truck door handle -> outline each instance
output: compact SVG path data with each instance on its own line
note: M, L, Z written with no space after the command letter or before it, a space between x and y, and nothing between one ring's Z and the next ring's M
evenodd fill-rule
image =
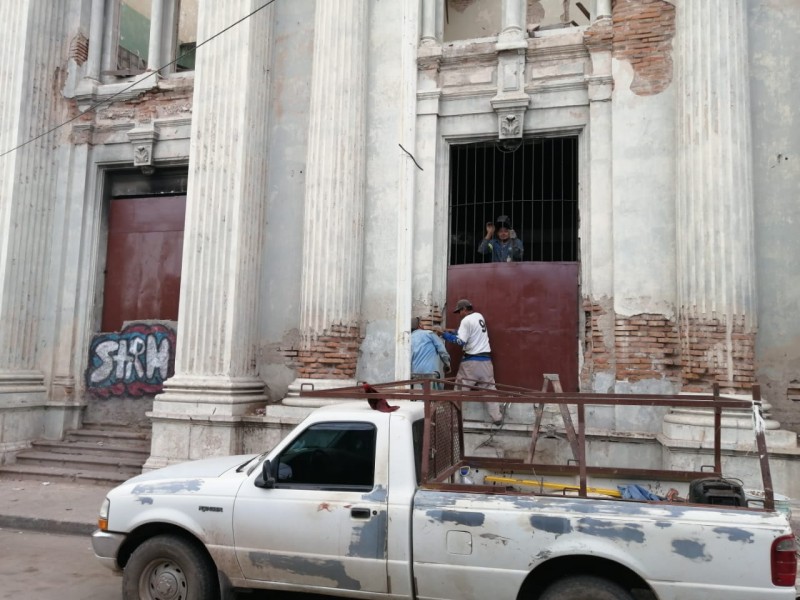
M370 516L370 509L366 508L359 508L353 507L355 508L351 508L351 517L359 519L368 519Z

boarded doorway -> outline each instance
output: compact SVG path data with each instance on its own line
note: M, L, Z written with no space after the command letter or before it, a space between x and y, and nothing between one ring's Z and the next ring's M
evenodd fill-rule
M486 319L490 337L496 381L505 384L538 389L543 383L542 373L558 373L565 391L578 391L579 321L578 203L578 140L576 136L555 138L529 138L511 153L492 142L451 146L450 162L450 251L447 287L447 308L454 307L459 298L468 298ZM506 216L525 248L520 262L492 262L492 254L478 254L477 249L486 232L486 223L495 222L500 215ZM459 319L448 311L446 318L447 328L457 327ZM456 366L459 361L460 349L450 344L449 350Z
M178 317L187 181L186 170L163 170L149 176L136 172L113 173L108 176L107 203L108 233L100 331L93 334L89 349L85 380L88 403L83 422L120 425L149 428L148 411L152 409L153 397L162 391L164 381L174 373L176 322Z
M448 290L447 307L454 307L459 298L466 297L472 302L475 309L485 317L490 338L496 381L504 384L537 389L541 389L543 373L558 373L565 391L578 391L578 360L577 337L578 328L577 263L523 263L495 263L450 267L448 274ZM447 344L456 370L461 352L455 346ZM450 312L447 316L448 327L458 327L458 318Z
M166 320L177 321L181 274L181 265L186 201L185 188L185 176L166 176L152 180L138 181L120 177L112 184L112 196L109 202L108 237L101 331L120 331L125 321L148 320Z

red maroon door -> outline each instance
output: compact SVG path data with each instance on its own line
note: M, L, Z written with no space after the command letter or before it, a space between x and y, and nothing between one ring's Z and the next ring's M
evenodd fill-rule
M446 327L457 328L461 319L451 311L460 298L467 298L486 319L492 352L496 383L536 389L541 389L544 373L558 373L564 391L578 391L578 321L579 317L578 296L578 262L520 262L516 263L493 263L451 266L448 271ZM456 370L462 351L453 344L447 344Z
M159 196L155 197L124 199L112 199L109 203L109 226L102 323L102 331L120 331L124 321L156 319L161 320L178 320L178 312L186 196Z

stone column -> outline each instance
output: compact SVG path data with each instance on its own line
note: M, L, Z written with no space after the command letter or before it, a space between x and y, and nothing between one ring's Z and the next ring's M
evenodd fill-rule
M502 28L498 38L498 45L517 42L526 38L526 26L527 0L502 0Z
M164 392L155 398L153 412L153 445L146 469L159 467L177 461L213 455L225 455L239 451L238 423L243 415L266 403L264 384L255 371L256 318L266 201L266 165L269 104L269 75L272 17L271 8L264 9L198 51L191 137L189 175L175 375L165 383ZM262 5L260 0L200 0L198 37L205 40L218 31L221 25L233 23Z
M89 45L86 69L86 76L96 81L100 81L100 74L102 57L103 39L103 34L105 23L105 0L92 0L89 36Z
M420 16L421 18L421 30L420 43L424 45L427 44L441 43L441 36L437 35L437 9L442 0L422 0L422 4Z
M756 303L754 253L754 223L746 10L745 0L684 0L677 5L676 65L677 169L676 196L678 303L684 391L707 392L717 382L724 391L744 393L747 398L754 380L754 346L756 331ZM660 441L669 448L670 465L687 463L697 447L707 447L715 423L711 411L683 409L674 409L665 416ZM755 450L751 419L725 409L722 421L722 439L727 448ZM778 429L778 422L766 420L769 448L796 448L796 435Z
M596 18L599 19L610 18L612 15L612 11L611 0L597 0L596 7Z
M162 53L163 43L164 0L152 0L151 5L150 34L149 40L147 69L150 71L158 70L166 62Z
M302 344L298 358L298 377L290 387L290 396L283 404L305 404L294 397L301 387L313 385L318 389L353 385L360 341L365 180L366 57L368 0L327 0L316 5L305 197L301 315Z
M756 329L756 306L754 252L754 220L746 16L745 0L684 0L677 5L676 65L677 85L677 176L676 180L678 300L684 387L687 391L707 391L714 381L727 391L746 390L754 380L754 344Z
M50 295L48 287L53 217L58 175L56 150L62 142L63 132L58 131L32 141L36 136L57 124L64 116L58 82L52 76L66 60L61 26L65 19L63 3L18 0L0 3L0 67L0 191L0 463L4 453L18 449L43 432L52 331Z

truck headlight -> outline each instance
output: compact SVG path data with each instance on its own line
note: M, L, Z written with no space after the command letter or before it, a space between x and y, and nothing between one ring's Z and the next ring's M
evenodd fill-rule
M108 498L105 498L102 504L99 512L98 521L98 528L102 531L107 531L108 527L108 519L110 506L110 502Z

